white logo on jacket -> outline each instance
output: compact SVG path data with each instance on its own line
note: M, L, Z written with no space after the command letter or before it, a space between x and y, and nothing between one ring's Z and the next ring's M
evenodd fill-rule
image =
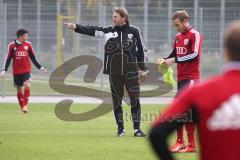
M24 49L27 50L28 50L28 46L24 46Z
M185 46L189 43L189 39L184 39L184 44Z
M212 116L208 119L207 124L208 129L212 131L223 130L240 130L240 105L239 107L240 101L240 94L236 94L232 96L217 109L213 112Z
M128 39L132 39L133 38L133 34L128 34Z

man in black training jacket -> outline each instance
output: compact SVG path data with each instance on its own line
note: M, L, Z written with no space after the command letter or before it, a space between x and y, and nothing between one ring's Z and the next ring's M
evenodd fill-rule
M77 24L69 23L65 24L68 29L73 30L78 33L106 39L105 40L104 70L103 68L104 74L108 74L111 87L112 96L114 112L115 117L118 128L117 136L124 136L125 134L123 118L122 101L124 93L124 85L126 89L130 98L131 109L132 119L133 119L134 135L136 137L145 137L146 135L142 132L140 127L141 115L141 111L139 98L140 88L139 80L144 80L148 69L147 65L144 62L144 44L142 36L140 32L139 28L129 25L128 16L128 11L124 8L113 8L113 25L105 27L92 26L88 26Z

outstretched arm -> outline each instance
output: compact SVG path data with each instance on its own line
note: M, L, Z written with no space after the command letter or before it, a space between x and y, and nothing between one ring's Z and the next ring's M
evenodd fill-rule
M69 30L73 30L78 33L87 35L92 36L98 37L99 38L103 38L105 37L104 30L106 29L105 27L95 26L82 25L78 24L70 23L66 23L65 25Z

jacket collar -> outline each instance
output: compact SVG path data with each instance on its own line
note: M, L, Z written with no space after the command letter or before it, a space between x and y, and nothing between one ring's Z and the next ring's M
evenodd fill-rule
M17 39L15 41L15 43L18 45L24 44Z
M124 25L120 26L114 26L115 29L120 30L124 30L129 27L129 23L128 22Z
M188 32L192 29L192 26L190 24L182 34L184 34Z
M223 74L227 73L231 71L240 71L240 62L236 62L238 61L234 62L231 62L224 64L221 70L221 71Z

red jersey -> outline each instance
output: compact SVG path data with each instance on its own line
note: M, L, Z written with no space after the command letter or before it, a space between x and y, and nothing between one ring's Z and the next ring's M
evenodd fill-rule
M8 51L6 60L4 64L4 70L7 71L12 59L13 59L13 74L16 75L26 73L30 73L32 69L30 61L30 58L32 61L39 70L41 67L41 66L37 60L35 54L35 52L33 48L31 43L28 41L27 41L23 43L19 43L17 40L10 43L9 43L8 47Z
M191 109L196 111L198 128L200 141L200 154L202 160L240 160L240 154L239 150L240 142L240 84L239 86L240 78L240 63L236 62L237 63L232 63L225 66L225 72L222 76L216 77L204 84L193 87L183 93L176 102L173 103L167 110L164 115L157 119L154 124L155 127L162 125L167 122L166 117L178 115L178 117L184 113ZM169 127L170 123L169 122L168 127Z
M195 30L190 26L189 26L185 32L177 34L173 45L173 48L170 54L167 58L170 58L175 57L175 61L177 64L177 73L178 81L191 79L192 80L196 79L200 79L200 57L202 42L202 37L199 32Z

